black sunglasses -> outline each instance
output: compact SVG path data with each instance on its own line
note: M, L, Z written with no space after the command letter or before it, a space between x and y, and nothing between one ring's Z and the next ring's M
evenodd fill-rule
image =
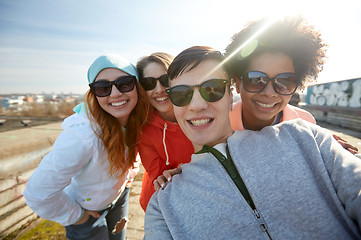
M94 94L99 97L103 97L108 96L111 94L112 90L112 86L115 85L118 90L123 93L132 91L134 88L136 80L136 77L131 75L127 75L129 76L124 76L120 77L113 81L102 80L96 81L90 84L89 85Z
M293 94L296 90L298 85L297 80L296 74L287 72L279 74L273 78L271 78L266 74L262 72L258 71L251 71L246 73L241 76L243 87L247 92L255 93L262 92L265 88L269 81L272 81L273 87L276 93L283 95L289 95Z
M169 87L169 82L168 75L166 74L163 75L157 78L149 77L141 78L140 81L141 86L147 91L152 90L156 87L157 81L158 79L159 81L163 87Z
M172 103L177 106L181 107L185 106L191 102L194 93L193 88L198 87L200 94L205 101L210 102L214 102L218 101L223 98L225 92L226 86L229 82L229 80L223 79L211 79L197 85L179 85L166 89L166 93L167 93Z

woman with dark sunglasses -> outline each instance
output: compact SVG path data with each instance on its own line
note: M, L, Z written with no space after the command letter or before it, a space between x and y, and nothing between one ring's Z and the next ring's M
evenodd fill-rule
M158 52L142 58L137 64L137 68L140 79L140 83L146 92L150 102L153 107L151 122L142 129L142 135L140 143L137 146L145 171L143 177L141 194L140 195L140 204L145 212L149 201L154 192L153 181L166 170L177 168L182 163L189 163L190 157L194 152L193 146L184 134L177 123L174 114L172 105L165 90L169 87L169 81L167 73L168 68L174 57L166 53Z
M300 108L290 105L289 102L294 92L305 88L306 84L316 80L325 60L326 46L318 32L301 17L295 18L286 18L277 21L261 33L240 50L239 47L249 39L265 25L269 19L263 19L250 23L244 28L233 36L232 41L227 47L225 55L230 58L227 62L229 72L236 84L236 89L242 100L233 104L233 110L230 114L231 123L234 130L260 130L265 127L296 118L300 118L312 123L316 123L314 117L308 112ZM335 137L344 147L353 153L357 153L358 149L336 136Z
M77 112L65 119L62 125L64 130L57 139L51 152L44 157L39 166L30 178L23 194L29 206L41 217L55 221L65 226L66 236L70 239L125 239L128 210L129 185L138 170L136 158L136 144L139 139L142 126L146 123L150 106L147 96L138 82L136 67L123 57L114 55L99 56L92 64L88 71L89 90L85 96L85 104L81 104L73 109Z
M232 94L228 82L229 76L221 64L222 56L211 48L205 47L191 47L181 52L170 65L168 72L171 83L168 93L173 104L176 118L181 128L193 144L196 153L192 155L191 162L183 165L182 170L165 189L156 192L149 202L144 223L145 239L307 239L361 239L360 231L361 227L361 160L341 147L330 134L328 130L311 123L297 119L266 127L259 131L233 131L230 124L229 111L232 105Z

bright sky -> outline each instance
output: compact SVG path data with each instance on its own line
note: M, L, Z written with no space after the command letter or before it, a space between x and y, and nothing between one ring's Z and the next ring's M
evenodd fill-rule
M85 93L88 88L86 74L88 67L97 56L106 53L117 53L126 57L135 63L139 58L160 50L175 55L186 48L196 45L205 45L213 47L223 52L233 34L241 30L246 22L268 15L277 16L301 13L320 30L326 42L329 46L328 59L323 71L319 76L319 82L335 81L361 77L360 55L361 51L361 1L355 0L332 1L328 0L305 0L301 1L275 0L242 1L238 0L204 0L200 1L194 0L171 1L167 0L109 0L105 1L93 0L0 0L0 94L9 93L40 93L44 92L67 93Z

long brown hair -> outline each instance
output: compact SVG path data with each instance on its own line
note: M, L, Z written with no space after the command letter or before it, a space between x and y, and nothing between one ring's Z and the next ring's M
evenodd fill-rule
M121 170L123 175L130 167L132 167L136 159L136 145L140 139L141 129L149 120L149 112L151 108L148 98L145 92L138 82L136 82L136 89L138 96L138 102L130 114L126 125L124 133L121 125L117 119L102 109L99 104L94 93L90 90L86 93L85 98L86 103L89 110L87 113L91 123L93 131L94 131L98 138L103 144L108 155L108 159L110 166L109 174L113 175Z

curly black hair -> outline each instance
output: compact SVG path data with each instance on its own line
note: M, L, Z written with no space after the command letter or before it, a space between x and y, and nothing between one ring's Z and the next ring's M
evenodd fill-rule
M230 44L225 48L225 56L229 58L226 68L230 76L234 78L240 76L247 71L250 61L255 57L267 52L280 52L290 57L293 61L300 89L304 88L306 84L310 83L316 80L319 73L323 68L326 57L327 45L323 41L320 32L315 30L314 26L308 24L306 20L300 16L295 17L286 17L273 23L250 42L240 49L238 48L243 44L265 25L269 19L265 18L252 22L247 25L239 32L234 35Z

